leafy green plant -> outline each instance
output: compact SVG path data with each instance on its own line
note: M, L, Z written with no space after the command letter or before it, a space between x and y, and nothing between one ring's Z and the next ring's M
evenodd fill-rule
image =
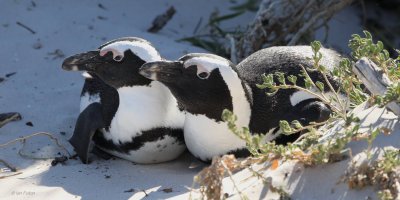
M349 46L353 51L350 55L355 59L361 59L362 57L366 57L370 59L380 67L383 73L386 73L392 81L398 82L400 78L400 63L398 62L399 58L395 59L391 58L388 51L383 47L383 43L379 40L376 44L373 42L372 35L367 31L363 31L366 37L363 38L357 34L352 35L353 39L349 41Z
M367 31L363 31L366 37L363 38L356 34L352 35L353 39L351 40L349 46L353 49L352 57L356 59L361 59L362 57L366 57L373 61L388 77L393 83L387 89L387 90L383 96L377 95L373 95L370 99L370 101L381 106L383 106L391 102L396 101L400 101L400 61L399 63L400 57L398 57L395 59L391 58L388 51L384 49L383 44L380 40L376 44L373 42L372 35Z
M384 151L383 158L381 162L379 162L378 167L384 168L383 169L383 171L386 172L391 172L396 170L396 169L400 164L400 149L396 149L398 150L388 150Z
M372 163L364 163L358 167L352 166L351 170L345 174L343 182L347 182L349 188L354 189L362 189L368 186L375 186L379 188L377 195L381 200L397 199L399 193L399 189L396 183L400 182L400 174L398 173L400 162L399 149L394 150L388 150L384 151L382 158L376 160Z

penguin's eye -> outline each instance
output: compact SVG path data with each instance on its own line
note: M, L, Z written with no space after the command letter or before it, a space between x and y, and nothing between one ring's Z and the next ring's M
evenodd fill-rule
M197 76L201 79L207 79L208 78L210 74L207 72L204 71L197 74Z
M113 61L121 62L123 58L122 56L118 55L113 58L115 60Z

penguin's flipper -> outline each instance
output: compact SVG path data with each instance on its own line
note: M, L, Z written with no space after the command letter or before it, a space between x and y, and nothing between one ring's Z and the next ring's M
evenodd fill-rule
M105 127L102 114L102 108L101 104L96 102L89 105L85 110L81 112L77 120L75 127L73 136L68 140L74 148L82 162L85 164L87 164L89 160L89 155L88 157L89 151L90 143L94 135L98 129Z

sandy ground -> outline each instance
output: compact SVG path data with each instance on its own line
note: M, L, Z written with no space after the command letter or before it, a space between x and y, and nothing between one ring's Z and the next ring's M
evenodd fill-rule
M232 12L221 5L234 5L227 0L215 2L210 0L204 1L187 0L173 1L152 0L148 1L55 1L51 0L35 1L10 0L2 5L0 16L0 57L3 61L0 65L0 76L6 79L0 83L0 112L20 112L23 117L22 121L12 122L0 129L0 144L4 144L16 138L43 131L53 134L69 151L74 152L67 140L71 137L79 109L79 98L84 79L79 72L68 72L60 69L64 56L91 50L112 39L127 36L135 36L149 40L160 52L162 56L168 59L176 59L188 52L206 52L202 49L193 47L187 43L179 43L174 41L186 36L191 36L200 19L203 18L201 27L205 25L211 12L217 7L222 15ZM98 158L89 165L84 165L78 160L69 160L63 165L51 166L51 160L35 160L23 158L17 154L22 144L18 143L0 149L0 158L7 160L11 164L18 167L23 174L0 180L0 199L140 199L145 196L143 190L147 191L148 199L168 198L188 191L184 186L192 184L193 177L204 165L187 153L177 160L168 163L153 165L137 165L121 159L103 160ZM24 153L42 157L51 157L58 156L58 152L65 155L46 135L27 139L24 149ZM172 4L177 12L167 26L157 34L146 33L154 18L168 9ZM239 18L237 23L245 24L254 14L248 13ZM15 23L19 22L34 30L34 34ZM6 75L14 72L17 73L6 78ZM25 125L30 121L34 127ZM193 164L198 167L189 168Z
M0 129L0 144L4 144L16 138L43 131L53 134L69 151L74 152L67 140L71 137L79 109L79 97L83 81L79 72L66 72L61 69L61 62L65 56L93 49L109 40L126 36L141 37L150 41L158 48L162 56L168 59L176 59L188 52L205 52L205 50L194 47L187 43L179 43L175 40L192 35L201 17L203 27L207 21L210 14L215 8L219 9L221 15L231 13L226 5L237 5L228 0L211 1L182 0L168 1L157 0L137 1L118 0L112 1L94 1L84 0L58 1L50 0L34 1L8 0L2 4L0 15L0 76L6 79L0 83L0 112L20 112L23 117L22 121L12 122ZM0 158L19 168L21 174L0 180L0 199L178 199L187 199L188 191L184 186L191 186L194 175L200 171L205 165L199 162L188 153L171 162L153 165L138 165L119 159L102 160L96 157L90 165L84 165L78 160L69 160L52 168L51 159L37 160L23 158L17 154L22 145L19 142L0 149ZM345 170L332 165L320 167L313 172L309 168L288 182L283 180L279 182L293 189L294 199L319 199L324 196L325 192L329 191L339 175L332 173ZM347 9L332 19L328 44L348 52L346 45L352 33L360 33L359 21L354 10ZM55 143L46 136L40 136L26 140L23 153L43 157L52 157L66 154L63 150L56 147ZM155 35L146 32L154 18L168 9L172 4L178 12L164 29ZM224 27L234 27L240 24L244 25L254 17L254 13L249 12ZM274 194L265 191L261 184L254 184L260 187L256 191L250 190L250 194L261 194L265 196L251 196L257 198L273 198ZM35 34L16 24L17 21L31 28ZM351 199L357 195L340 195L341 199ZM362 198L370 195L372 191L360 192ZM317 40L324 38L324 31L320 30ZM346 186L342 184L339 191L346 191ZM289 166L281 170L293 170ZM325 180L331 180L325 187ZM26 126L29 121L34 126ZM5 75L17 72L9 77ZM8 175L13 173L3 172Z

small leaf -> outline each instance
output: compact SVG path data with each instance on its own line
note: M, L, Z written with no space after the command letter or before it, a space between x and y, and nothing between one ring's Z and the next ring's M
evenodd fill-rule
M368 39L372 39L372 36L370 32L369 34L369 32L365 30L363 31L365 35Z
M383 50L384 46L382 42L380 41L378 41L377 45L378 47L377 52L381 52Z
M322 70L320 71L326 72L326 68L322 65L319 65L319 68Z
M247 2L230 8L230 9L235 10L244 10L257 11L258 9L258 1L256 0L248 0Z
M374 140L376 136L380 133L379 129L377 129L370 135L372 136L372 140Z
M351 36L353 37L353 41L355 39L360 39L361 38L360 35L356 34L352 34Z
M287 77L288 80L292 83L294 84L292 85L296 85L297 77L298 76L291 75Z
M303 128L302 124L297 120L293 120L295 121L292 121L292 125L297 129Z
M208 25L216 23L222 21L234 18L244 13L244 11L240 11L232 14L225 15L220 17L215 18L211 20L210 21Z
M280 72L275 72L275 74L277 77L277 78L281 85L286 85L284 74Z
M262 85L258 84L257 84L256 85L257 87L261 89L269 88L265 85L263 83Z
M318 53L318 60L319 62L322 58L322 54L320 53Z
M275 170L278 166L278 164L279 164L277 159L273 159L275 160L272 160L272 163L270 168L271 170Z
M305 83L305 85L306 89L310 89L311 87L311 83L310 82L306 80Z
M321 43L318 41L313 41L313 43L312 41L310 45L312 48L312 50L314 53L315 54L319 51L321 47Z
M324 84L322 82L318 81L315 83L318 88L323 92L324 92Z
M267 91L266 95L269 96L274 96L278 91L277 89L276 91L268 93Z

